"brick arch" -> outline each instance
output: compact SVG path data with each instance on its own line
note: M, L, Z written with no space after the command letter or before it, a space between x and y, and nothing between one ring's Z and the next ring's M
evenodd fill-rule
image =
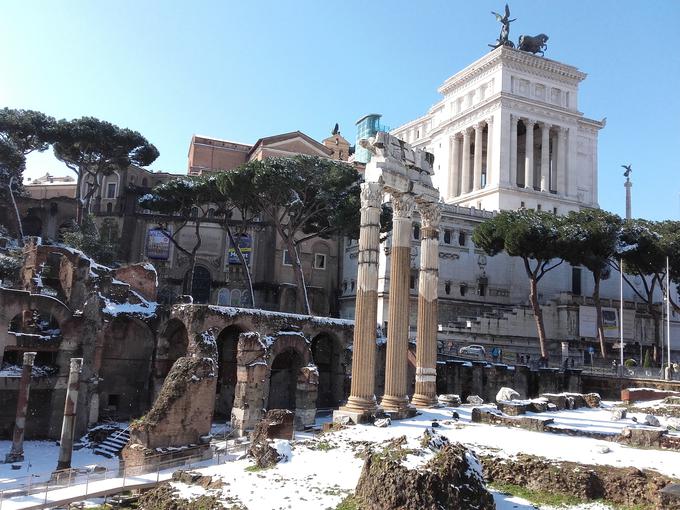
M312 361L312 354L310 344L302 334L286 334L277 337L269 350L267 358L267 364L270 369L275 358L280 354L287 350L294 350L301 358L303 362L303 366L309 365Z

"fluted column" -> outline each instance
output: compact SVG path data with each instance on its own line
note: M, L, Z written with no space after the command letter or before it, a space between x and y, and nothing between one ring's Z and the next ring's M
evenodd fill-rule
M454 198L460 194L459 181L460 183L460 138L458 132L451 137L450 142L452 146L451 149L451 170L449 176L450 180L449 185L449 194L450 198Z
M541 137L541 176L540 187L542 192L549 192L550 183L549 172L549 157L550 159L549 143L550 125L544 122L540 123L542 139Z
M518 180L517 168L518 146L517 128L518 122L518 117L514 115L510 115L510 128L511 126L510 135L510 179L512 185L517 186Z
M472 128L466 128L463 133L462 162L461 194L467 194L470 190L470 183L471 179L470 170L470 137L472 133Z
M533 189L534 183L534 139L533 134L535 122L531 120L525 120L526 133L525 134L525 188Z
M375 394L375 373L377 306L380 216L383 193L382 185L378 183L361 183L361 209L355 318L353 346L351 389L347 404L343 409L353 412L368 413L374 412L377 408Z
M482 164L483 146L483 133L484 123L476 123L474 127L475 132L474 153L473 187L473 191L479 190L481 186Z
M20 462L24 460L24 451L23 446L25 431L28 402L30 391L31 376L36 352L25 352L23 355L23 364L17 401L17 405L15 423L12 446L10 452L6 455L5 462L7 463Z
M388 327L385 374L385 391L381 404L385 411L396 412L402 411L409 407L407 392L408 341L409 327L409 309L410 253L412 230L412 214L414 203L412 195L391 192L393 211L393 220L392 240L390 256L390 279L388 317Z
M436 389L437 334L438 326L438 272L439 250L439 225L441 214L441 206L436 203L425 203L417 205L422 220L420 264L418 294L415 392L411 402L418 407L429 407L437 402Z
M57 471L71 468L72 453L75 429L78 397L80 380L80 375L82 368L83 358L71 358L70 363L70 369L66 397L60 443Z

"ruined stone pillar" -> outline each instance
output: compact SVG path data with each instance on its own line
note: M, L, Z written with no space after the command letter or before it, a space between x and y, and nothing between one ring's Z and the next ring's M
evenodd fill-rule
M484 123L481 122L474 125L475 132L474 151L473 187L472 187L474 192L481 188L483 145L483 135Z
M410 259L412 228L412 221L411 217L414 205L414 201L411 195L403 193L390 192L393 209L393 226L390 259L390 281L388 315L388 325L385 378L385 391L381 404L385 411L400 413L410 408L407 393L407 374L409 329Z
M83 362L83 358L71 358L70 363L70 368L66 398L65 402L63 422L61 434L59 456L57 467L57 471L70 468L71 467L72 451L75 430L78 395L81 371Z
M525 136L525 188L533 189L534 185L534 128L535 122L531 120L525 120L526 133Z
M347 404L339 411L362 414L372 414L377 409L375 394L375 374L377 307L380 216L383 193L382 183L361 183L361 213L355 318L353 345L351 391Z
M540 123L541 129L541 163L540 168L541 172L540 187L542 192L549 192L549 188L550 184L549 179L549 161L550 157L549 144L550 125L544 122Z
M439 223L441 215L441 206L437 203L426 203L417 205L423 223L421 229L421 244L418 299L415 392L412 399L412 404L418 407L428 407L437 403L436 388L437 333L438 327L438 271L439 249Z
M22 462L24 458L23 443L24 439L27 411L32 371L36 352L25 352L23 355L23 364L18 395L16 415L12 446L9 454L6 454L5 463Z

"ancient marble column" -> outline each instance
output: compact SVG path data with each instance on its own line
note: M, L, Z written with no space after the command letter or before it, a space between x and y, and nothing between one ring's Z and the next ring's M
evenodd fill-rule
M467 194L470 190L470 182L471 178L470 171L470 137L472 132L472 128L467 128L463 133L462 161L461 180L461 194Z
M566 159L567 153L566 142L567 128L560 126L557 130L557 175L556 180L557 184L556 188L558 192L566 196L568 192L566 180Z
M77 406L81 369L82 371L83 358L71 358L70 363L70 368L61 435L59 455L57 467L57 471L71 468L72 452L76 421Z
M23 446L25 431L26 419L29 396L32 371L36 352L25 352L23 355L23 364L18 395L15 424L12 446L10 452L6 456L5 463L20 462L24 460L24 453Z
M437 333L438 329L438 272L439 250L439 223L441 215L441 206L437 203L418 203L418 209L422 220L421 233L421 244L418 299L415 392L412 398L412 404L418 407L429 407L437 402L436 390Z
M479 190L481 186L482 167L483 145L483 135L484 123L481 122L474 125L475 132L474 153L473 187L473 191Z
M629 220L632 218L632 204L631 193L632 183L628 178L624 184L626 191L626 219Z
M377 319L377 304L380 216L383 194L382 183L361 183L361 210L355 318L353 343L352 374L350 395L347 404L342 409L357 413L370 413L376 411L375 382L376 333Z
M409 331L410 259L412 228L412 221L411 217L414 206L413 196L408 194L390 192L393 211L393 225L390 258L390 278L388 316L388 325L385 378L385 391L381 404L385 411L398 412L406 410L409 406L407 391L407 376Z
M460 137L458 132L451 137L451 162L450 184L449 188L450 198L454 198L460 194L459 184L460 180Z
M510 135L510 180L512 185L516 186L518 182L517 167L518 146L517 139L517 130L518 118L514 115L510 115L510 124L511 128Z
M533 189L534 185L534 128L535 122L531 120L525 120L525 125L526 129L525 140L525 188Z
M541 139L541 164L540 168L541 174L540 187L542 192L549 192L550 181L549 174L549 170L550 152L549 148L550 144L550 125L544 122L540 124L542 138Z

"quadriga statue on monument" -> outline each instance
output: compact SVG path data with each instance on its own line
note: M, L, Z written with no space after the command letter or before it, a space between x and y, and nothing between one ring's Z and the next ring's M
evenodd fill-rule
M547 42L549 38L546 34L541 33L535 36L521 35L519 39L518 46L518 50L529 52L534 54L538 53L542 56L544 56L544 52L547 48Z

